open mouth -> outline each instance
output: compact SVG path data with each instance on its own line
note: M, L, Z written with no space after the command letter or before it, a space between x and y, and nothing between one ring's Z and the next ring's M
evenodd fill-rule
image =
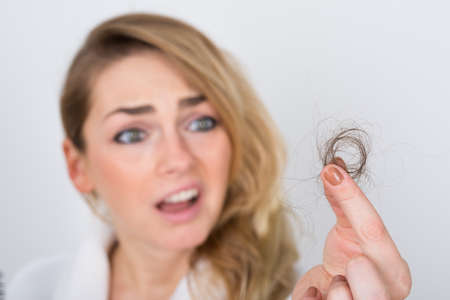
M169 194L159 201L154 207L161 217L172 224L184 224L196 219L200 215L203 199L203 190L201 186L197 184L193 184Z
M167 213L176 213L181 212L188 209L194 205L198 201L199 195L195 195L190 198L183 201L177 202L169 202L163 201L159 203L156 207L161 211Z

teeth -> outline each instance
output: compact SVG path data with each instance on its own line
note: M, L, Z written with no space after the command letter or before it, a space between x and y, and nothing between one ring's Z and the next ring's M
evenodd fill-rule
M177 203L186 201L191 199L192 198L197 196L198 194L198 190L194 188L194 189L185 190L171 196L165 199L164 198L164 202L169 203Z

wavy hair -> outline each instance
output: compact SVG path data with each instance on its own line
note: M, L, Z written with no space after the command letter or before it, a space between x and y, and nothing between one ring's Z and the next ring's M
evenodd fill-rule
M214 227L205 242L197 248L191 260L192 271L199 260L204 259L212 266L212 280L220 281L226 289L227 299L272 299L284 299L292 292L297 276L294 270L294 264L299 258L293 233L290 226L288 208L283 204L284 199L281 188L281 178L286 159L285 146L277 129L264 106L232 57L212 43L205 35L185 22L157 14L133 13L112 18L96 26L89 34L73 60L68 72L60 100L60 111L65 133L82 154L87 146L82 135L82 128L91 107L90 93L97 75L114 61L137 51L160 51L178 67L189 84L204 94L220 115L232 145L231 168L224 207Z

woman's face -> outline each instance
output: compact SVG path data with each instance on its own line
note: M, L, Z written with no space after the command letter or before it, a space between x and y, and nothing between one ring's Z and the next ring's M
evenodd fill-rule
M136 53L114 62L99 75L94 83L91 98L93 105L82 130L88 148L84 158L86 180L107 204L119 235L129 240L133 240L162 249L180 250L196 247L204 241L218 218L224 202L231 156L231 145L227 134L213 106L197 91L189 86L175 67L160 52L148 50Z

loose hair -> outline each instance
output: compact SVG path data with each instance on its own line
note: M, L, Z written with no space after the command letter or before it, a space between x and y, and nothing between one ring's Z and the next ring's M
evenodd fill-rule
M370 151L370 142L368 133L362 128L355 124L351 126L339 126L334 130L329 138L323 142L317 141L316 145L320 160L323 166L330 164L336 164L340 166L357 182L363 177L367 179L368 177L366 169L367 165L368 155ZM347 159L342 159L343 157Z
M298 277L293 267L299 257L293 233L289 224L287 206L283 205L284 198L281 191L281 177L286 161L285 147L280 134L265 108L231 56L212 43L206 36L190 25L172 18L155 14L133 13L112 18L96 26L90 33L73 60L68 72L60 100L60 111L65 134L82 154L88 146L83 137L83 126L92 105L91 93L98 74L113 62L137 51L159 51L175 64L189 84L204 94L220 115L232 145L232 156L227 190L223 209L214 227L205 242L196 249L191 259L192 271L200 260L205 259L211 266L213 281L221 282L226 290L226 297L231 300L258 299L285 299L291 292Z

